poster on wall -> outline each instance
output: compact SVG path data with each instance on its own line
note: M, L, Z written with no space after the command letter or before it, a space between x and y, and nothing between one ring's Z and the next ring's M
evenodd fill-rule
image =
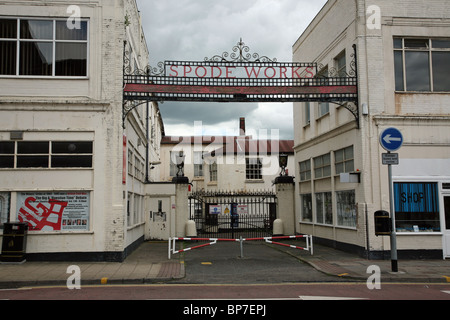
M18 221L28 223L30 231L89 231L90 199L90 192L17 192L17 215Z

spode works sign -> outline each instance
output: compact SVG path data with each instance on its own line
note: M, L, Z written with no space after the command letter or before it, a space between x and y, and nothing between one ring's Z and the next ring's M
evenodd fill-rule
M169 77L182 77L213 78L223 78L234 79L238 78L245 79L272 79L276 78L281 79L290 79L313 78L317 73L317 67L315 64L297 63L281 63L277 64L271 63L233 63L233 64L222 62L187 62L165 61L165 74Z

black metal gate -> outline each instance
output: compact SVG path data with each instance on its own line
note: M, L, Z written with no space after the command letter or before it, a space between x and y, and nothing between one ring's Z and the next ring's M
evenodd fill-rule
M263 237L272 236L273 222L276 218L276 194L270 191L240 192L219 191L209 192L194 192L189 195L190 219L195 221L198 237L202 237L228 239L237 239L241 236L245 238L254 237Z

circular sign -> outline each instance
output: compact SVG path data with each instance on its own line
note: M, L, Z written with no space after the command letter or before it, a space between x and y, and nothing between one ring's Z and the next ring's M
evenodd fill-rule
M388 128L383 131L380 136L380 143L382 147L386 150L390 152L396 151L396 150L400 149L403 144L403 136L401 132L397 129L395 128Z

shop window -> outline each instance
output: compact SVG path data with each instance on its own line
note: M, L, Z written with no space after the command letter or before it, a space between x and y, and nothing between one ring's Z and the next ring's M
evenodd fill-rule
M69 29L67 26L67 20L31 19L0 19L0 75L23 76L66 77L87 77L88 43L88 21L80 21L80 28Z
M325 193L318 193L314 196L316 196L316 222L322 224L332 225L333 223L332 201L332 197L331 192L327 192Z
M438 183L423 183L419 182L415 183L400 183L394 183L394 197L396 217L396 232L440 232L440 213L439 206Z
M450 68L450 40L446 39L422 39L394 38L394 61L395 75L396 91L440 92L450 92L450 80L447 72Z
M351 191L344 191L336 192L337 220L338 226L349 227L356 227L356 212L355 191L353 190Z
M312 216L312 195L310 194L303 194L305 195L301 195L301 202L302 206L301 219L302 222L311 222L313 221Z

